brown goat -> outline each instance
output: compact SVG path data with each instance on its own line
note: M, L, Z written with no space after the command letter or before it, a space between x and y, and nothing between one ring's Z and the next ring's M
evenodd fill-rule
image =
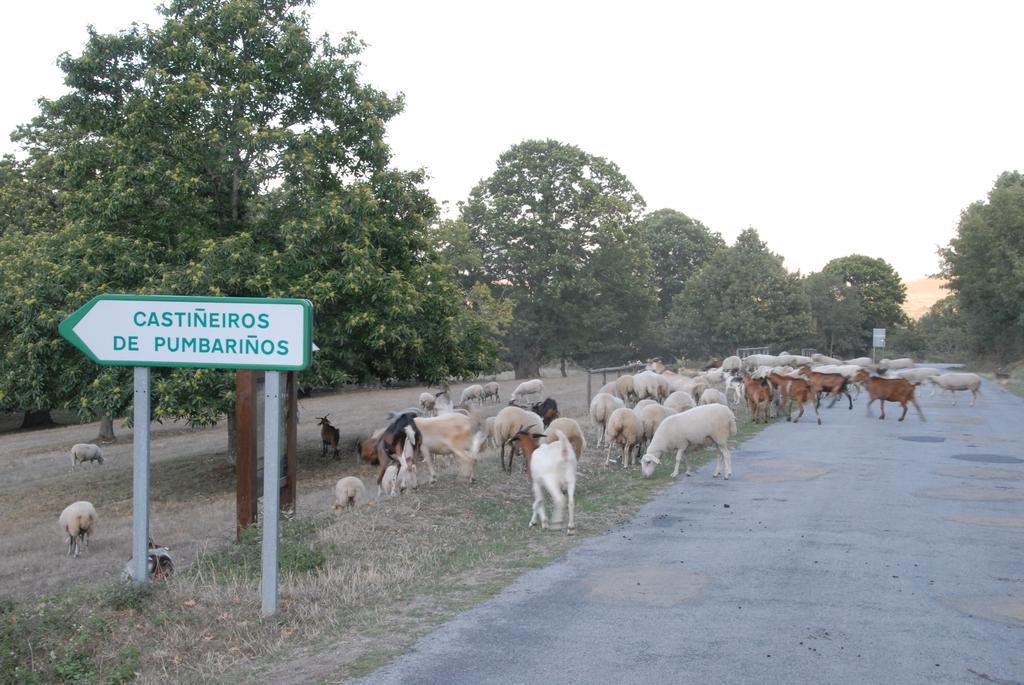
M848 397L849 409L852 410L852 398L847 390L849 380L841 374L815 372L811 370L809 366L801 366L798 372L807 378L816 397L816 406L820 405L820 398L823 391L832 394L833 400L829 407L833 406L842 394Z
M559 418L560 416L556 400L550 397L540 402L536 403L531 406L531 411L541 417L545 428L555 419Z
M764 423L768 422L769 405L770 405L772 392L767 380L763 378L753 378L749 376L744 376L744 392L754 423L758 422L758 416L762 403L764 406Z
M780 388L782 398L782 402L786 402L787 421L798 422L804 414L804 403L813 400L812 386L808 380L786 376L772 372L769 376L770 380ZM799 414L794 420L792 417L792 404L795 400L798 404ZM818 425L822 424L817 402L811 403L814 408Z
M903 411L898 421L904 421L908 409L907 405L908 401L912 403L923 421L927 421L914 395L916 385L902 378L883 378L876 376L872 376L867 379L866 384L870 399L867 406L868 415L870 416L870 406L876 399L880 401L881 409L880 421L885 419L884 405L885 401L899 402L902 407Z
M328 419L329 414L322 417L316 417L321 428L322 452L322 458L326 458L328 448L333 449L333 457L340 460L340 455L338 447L340 436L340 430L332 425Z

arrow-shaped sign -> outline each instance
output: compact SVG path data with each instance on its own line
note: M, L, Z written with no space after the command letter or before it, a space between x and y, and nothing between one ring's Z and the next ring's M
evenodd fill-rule
M101 295L92 299L60 324L59 333L94 361L102 365L190 367L207 368L240 368L289 371L307 369L311 358L312 306L308 300L282 299L114 295Z

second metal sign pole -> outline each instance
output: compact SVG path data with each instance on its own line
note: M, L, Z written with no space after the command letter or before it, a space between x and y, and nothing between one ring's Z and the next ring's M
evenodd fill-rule
M261 582L262 614L266 616L273 615L277 609L278 546L278 530L280 499L280 439L281 405L280 399L281 375L280 371L267 371L265 375L264 438L263 528Z
M148 584L149 475L150 467L150 424L151 412L150 389L150 367L134 367L133 453L133 506L132 529L132 572L135 585Z

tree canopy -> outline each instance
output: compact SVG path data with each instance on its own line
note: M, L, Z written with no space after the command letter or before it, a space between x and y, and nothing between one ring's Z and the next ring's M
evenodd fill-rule
M816 347L830 356L850 357L858 353L864 348L863 332L864 314L862 300L857 289L845 281L842 276L828 270L808 275L804 281L804 286L817 336Z
M888 328L906 324L908 320L901 308L906 299L906 287L893 267L883 259L854 254L831 260L821 271L839 278L859 295L864 317L861 324L864 339L869 340L872 328Z
M999 176L986 201L974 203L962 212L955 236L940 253L944 261L944 273L950 280L950 287L957 297L957 308L969 331L974 351L1008 360L1024 356L1024 176L1019 172L1006 172Z
M350 380L413 378L432 381L451 375L468 375L493 365L497 348L488 338L488 325L455 282L453 267L443 262L428 238L437 205L423 188L424 173L393 170L384 128L404 104L361 80L357 58L364 46L355 36L311 38L303 0L174 0L161 7L164 23L154 28L136 26L114 35L90 31L81 56L63 55L59 62L70 92L54 100L40 100L40 114L14 136L25 152L24 163L8 159L0 166L0 211L8 222L2 233L3 283L28 294L47 287L48 274L56 274L65 288L25 302L0 302L5 367L0 368L0 391L24 407L74 405L87 388L112 375L97 369L63 376L65 352L54 325L33 328L34 341L21 334L37 316L61 319L98 292L121 292L309 298L315 306L315 340L321 349L303 384L324 385ZM182 370L160 375L154 400L155 416L183 416L200 423L213 420L233 402L231 373ZM39 347L52 351L49 357L38 357ZM51 236L36 243L39 231Z
M552 140L530 140L514 146L499 157L494 173L474 187L460 215L479 254L479 267L464 259L471 277L488 286L498 299L514 302L513 319L505 343L518 377L537 375L540 363L547 359L572 359L582 362L620 359L634 350L640 333L645 330L653 296L648 284L651 260L646 246L635 228L645 205L641 196L614 164L571 145Z
M799 276L786 271L781 257L769 251L754 229L745 229L732 245L715 253L674 300L668 330L688 357L705 357L712 354L724 354L743 346L770 345L797 348L813 336L807 300Z

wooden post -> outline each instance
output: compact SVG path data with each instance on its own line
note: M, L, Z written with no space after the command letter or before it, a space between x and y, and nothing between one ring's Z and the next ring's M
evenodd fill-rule
M240 538L242 531L257 520L257 474L256 463L257 429L256 410L257 370L237 370L236 379L236 483L236 538Z
M298 373L293 371L287 373L286 427L285 484L281 490L280 507L282 511L290 511L294 512L296 503L297 455L298 394Z

